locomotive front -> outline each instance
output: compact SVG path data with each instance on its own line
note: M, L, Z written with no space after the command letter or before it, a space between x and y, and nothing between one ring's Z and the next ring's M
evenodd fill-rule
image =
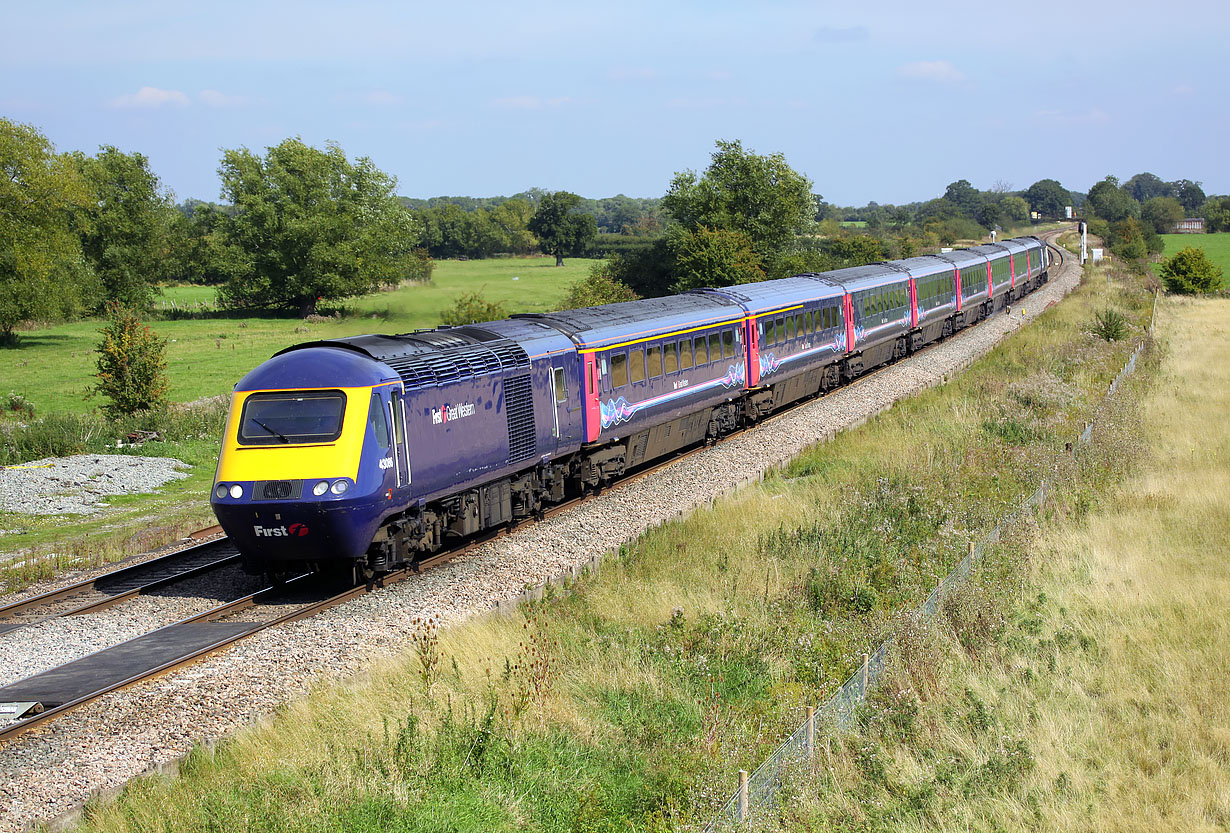
M245 570L254 574L284 572L292 567L320 569L350 564L363 557L378 527L389 512L397 483L389 430L394 391L401 389L401 380L383 364L353 351L331 346L314 346L281 353L249 373L234 388L211 498L219 523L241 553Z

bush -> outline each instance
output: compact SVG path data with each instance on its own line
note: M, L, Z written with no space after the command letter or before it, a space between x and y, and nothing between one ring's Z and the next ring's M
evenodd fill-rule
M1121 340L1127 336L1127 318L1117 310L1109 307L1102 311L1094 313L1094 318L1089 328L1093 334L1109 342Z
M480 322L499 320L508 317L502 302L487 302L479 292L465 294L459 297L452 308L442 312L440 317L442 324L450 326L460 326Z
M108 324L99 331L103 336L98 352L95 392L103 394L110 402L101 408L111 418L147 411L164 411L167 405L166 340L159 338L151 328L140 321L132 310L110 301L107 306Z
M607 261L602 261L592 266L588 276L570 285L569 292L560 304L560 309L573 309L636 300L640 297L628 287L612 276Z
M1186 247L1163 262L1159 270L1162 280L1170 291L1186 294L1203 293L1217 290L1222 286L1223 270L1212 263L1202 249L1194 247Z

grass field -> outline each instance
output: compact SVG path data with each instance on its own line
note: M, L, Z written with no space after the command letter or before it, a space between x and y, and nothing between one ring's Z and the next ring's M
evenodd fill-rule
M1230 692L1223 683L1230 671L1230 624L1223 613L1230 588L1230 431L1224 418L1230 399L1230 301L1170 299L1159 313L1161 336L1168 344L1160 376L1138 412L1120 412L1111 419L1142 423L1147 452L1138 472L1082 522L1059 524L1042 537L1027 585L1017 588L976 588L1003 604L1006 616L983 643L962 643L949 623L916 639L855 737L836 743L826 771L798 776L776 829L939 831L997 830L1210 831L1230 829Z
M228 392L245 373L280 349L297 342L371 332L398 332L438 326L440 313L464 293L481 292L489 301L506 303L509 312L547 311L556 307L570 284L586 276L593 260L569 259L558 269L550 257L438 261L432 282L348 300L343 317L312 323L285 317L205 318L153 321L153 328L166 339L171 401L184 402ZM14 391L34 404L36 416L59 412L81 413L97 406L100 400L86 398L96 368L93 350L98 341L99 320L88 320L21 332L19 347L0 350L0 396ZM202 304L212 307L214 290L206 286L169 287L158 306L192 310Z
M1212 262L1223 269L1223 287L1230 288L1230 233L1217 233L1213 234L1170 234L1161 236L1165 246L1162 257L1170 257L1185 247L1192 246L1203 249Z
M1074 507L1089 507L1132 457L1111 446L1075 465L1061 444L1081 426L1132 345L1098 341L1086 332L1092 313L1113 303L1138 326L1147 318L1147 298L1140 290L1094 278L948 385L903 402L862 428L806 453L763 483L649 533L569 595L529 607L522 618L476 620L445 629L438 642L391 659L362 682L325 689L287 709L268 728L246 731L211 752L195 753L176 779L147 778L130 785L115 803L89 811L84 831L259 829L501 831L676 830L702 821L729 792L737 769L753 769L798 720L803 703L822 701L857 664L860 656L966 552L966 543L1046 477L1064 481Z

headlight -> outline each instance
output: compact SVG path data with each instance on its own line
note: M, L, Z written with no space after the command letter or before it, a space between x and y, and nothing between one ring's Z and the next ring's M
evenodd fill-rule
M349 483L345 480L338 480L332 484L331 490L334 494L339 495L343 494L349 489Z
M321 480L313 488L313 494L318 497L323 495L329 490L329 482Z
M227 488L225 484L218 484L216 488L214 493L216 498L221 499L225 498L228 492Z
M237 499L241 498L243 495L243 488L240 484L236 484L231 486L229 492L231 497Z

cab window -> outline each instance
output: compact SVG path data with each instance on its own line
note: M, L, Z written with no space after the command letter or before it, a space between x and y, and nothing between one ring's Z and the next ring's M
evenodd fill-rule
M249 396L244 405L238 432L238 440L241 445L265 445L323 443L335 441L341 434L346 397L342 390L260 393Z

